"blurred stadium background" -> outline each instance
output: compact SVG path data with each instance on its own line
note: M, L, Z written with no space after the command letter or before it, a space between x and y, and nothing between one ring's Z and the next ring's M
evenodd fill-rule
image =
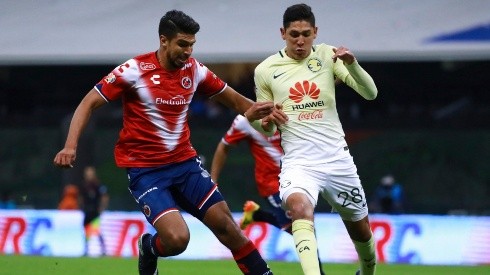
M279 34L284 9L296 1L162 1L143 1L126 0L107 2L94 1L0 1L0 191L11 193L18 209L43 210L57 208L64 185L81 181L83 167L94 163L104 184L108 186L111 199L109 211L138 211L128 192L125 172L115 167L112 151L121 123L120 103L107 104L95 114L80 143L76 167L67 172L54 168L51 160L63 145L69 120L79 101L94 84L116 66L137 54L158 49L157 28L160 17L169 9L181 9L196 19L201 25L193 55L238 90L253 99L253 70L260 61L284 46ZM488 84L490 65L490 1L429 0L425 1L303 1L310 4L316 14L319 31L317 42L349 47L378 84L379 96L374 102L366 102L345 86L338 86L337 104L346 135L369 199L381 177L391 172L406 191L406 214L447 216L454 215L489 217L490 212L490 89ZM216 145L236 114L210 102L196 97L190 121L194 145L209 165ZM240 212L244 199L259 199L255 192L252 159L244 143L230 155L220 186L233 211ZM321 203L317 209L321 212L330 212L328 205ZM490 248L490 237L486 233L485 245ZM490 263L489 250L484 257Z

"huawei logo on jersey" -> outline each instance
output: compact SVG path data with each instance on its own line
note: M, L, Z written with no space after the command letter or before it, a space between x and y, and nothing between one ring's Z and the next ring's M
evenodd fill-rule
M320 90L315 83L310 83L309 81L305 80L301 83L302 82L297 82L294 87L289 88L290 93L289 98L295 102L296 103L298 103L302 101L305 96L309 96L312 99L318 99L320 92Z
M297 110L305 111L307 112L302 114L299 120L312 119L322 118L322 111L317 109L314 113L310 113L306 110L313 108L316 108L325 106L325 102L321 100L317 101L301 103L305 97L309 97L309 98L314 100L318 99L320 94L320 90L315 83L305 80L302 82L297 82L294 86L290 88L290 93L289 98L298 104L291 106L292 110Z

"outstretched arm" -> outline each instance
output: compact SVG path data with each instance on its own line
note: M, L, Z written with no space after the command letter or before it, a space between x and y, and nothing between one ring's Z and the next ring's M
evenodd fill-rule
M212 99L217 101L230 108L234 110L238 113L246 116L250 120L257 120L262 118L268 115L272 112L273 106L273 102L262 102L258 103L253 101L239 93L229 86L227 86L224 91L212 97Z
M333 49L334 53L332 58L335 63L338 59L342 60L344 65L348 72L348 74L343 80L346 84L352 88L363 97L368 100L372 100L376 98L378 91L373 79L359 64L350 50L344 47L340 47L336 49Z
M213 99L235 110L240 114L244 115L255 129L267 135L273 135L275 131L273 124L278 125L284 124L287 120L287 117L282 110L275 107L272 101L268 101L254 102L237 92L232 88L228 86L223 92L213 97ZM267 117L263 122L262 119L266 117Z
M87 93L87 94L82 100L75 111L71 121L67 138L65 144L64 148L58 152L53 161L56 166L64 168L69 168L73 167L76 157L76 152L79 139L82 133L88 122L93 111L101 106L106 103L105 99L94 89L93 89Z

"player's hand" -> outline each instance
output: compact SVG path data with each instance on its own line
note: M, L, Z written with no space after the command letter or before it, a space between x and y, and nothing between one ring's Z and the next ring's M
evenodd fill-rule
M76 154L76 149L65 148L58 152L53 161L54 165L61 168L73 168L74 162L75 164Z
M273 126L272 124L276 124L278 126L284 124L288 121L288 117L284 112L282 109L282 105L280 104L276 104L271 114L266 117L262 119L262 125L261 123L262 128L266 131L271 131Z
M266 101L262 102L254 102L254 104L246 111L245 111L244 115L249 121L250 122L261 119L267 116L272 113L274 109L274 105L272 101Z
M283 110L283 106L280 104L276 104L271 114L267 116L267 118L268 120L273 122L274 123L278 126L284 124L288 121L288 117L284 111Z
M333 57L332 55L333 62L336 62L338 58L344 62L344 64L350 65L355 61L355 57L351 51L349 49L342 46L341 47L333 49L334 53Z

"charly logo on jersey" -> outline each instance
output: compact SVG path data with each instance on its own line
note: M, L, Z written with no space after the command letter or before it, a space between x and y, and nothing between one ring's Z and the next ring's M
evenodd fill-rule
M155 100L155 104L160 105L158 104L171 105L183 105L187 104L186 99L181 95L177 95L177 96L170 98L172 99L156 98Z
M192 87L192 80L187 76L186 76L181 79L181 84L183 88L188 89Z
M141 70L152 70L156 69L156 65L152 63L141 62L139 65Z
M104 79L105 82L109 84L115 82L116 78L115 74L113 73L109 73Z
M316 84L316 83L305 80L302 82L297 82L294 86L290 88L290 93L289 98L295 102L300 104L291 105L293 111L303 110L298 115L298 120L308 120L319 119L323 117L323 110L317 110L309 111L308 109L325 106L324 100L301 103L307 96L308 97L313 100L317 100L320 94L320 90Z
M309 59L307 63L308 69L313 72L317 72L321 70L322 66L322 61L315 57L310 59Z
M160 75L156 74L154 76L153 74L151 78L150 76L150 80L156 85L158 85L162 83L157 79L160 79Z

